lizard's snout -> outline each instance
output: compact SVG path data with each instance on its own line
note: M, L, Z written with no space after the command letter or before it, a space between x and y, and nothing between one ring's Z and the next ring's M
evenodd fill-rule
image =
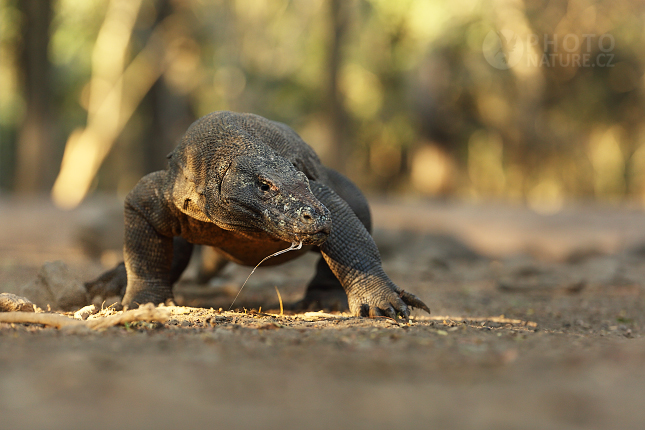
M306 244L317 245L322 244L327 238L331 231L331 219L329 211L323 206L320 208L315 208L306 206L297 211L296 219L299 225L294 229L296 236Z

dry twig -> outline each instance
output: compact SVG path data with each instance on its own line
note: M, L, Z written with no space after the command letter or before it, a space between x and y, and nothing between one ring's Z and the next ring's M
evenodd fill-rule
M78 320L59 314L14 312L0 313L0 323L16 323L39 324L50 326L60 329L66 327L86 327L95 330L105 329L109 327L137 321L143 321L152 322L154 321L163 322L167 321L170 315L170 310L162 307L158 308L151 304L141 306L137 309L129 310L112 316L95 318L86 320Z

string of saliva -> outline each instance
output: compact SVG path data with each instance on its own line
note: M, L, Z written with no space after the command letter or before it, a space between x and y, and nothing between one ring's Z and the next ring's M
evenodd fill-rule
M265 261L271 258L282 254L290 251L299 250L302 248L303 242L301 239L299 243L293 242L289 248L281 250L270 255L264 258L256 265L248 276L240 289L234 299L229 308L229 312L233 305L251 276L260 265Z

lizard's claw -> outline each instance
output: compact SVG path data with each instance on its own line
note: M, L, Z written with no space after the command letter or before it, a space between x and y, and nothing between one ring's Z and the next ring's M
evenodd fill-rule
M410 307L417 308L423 310L429 314L431 313L429 308L426 304L413 294L412 294L401 289L400 294L401 299Z
M388 317L396 320L399 316L406 321L409 319L411 308L418 308L430 313L430 310L426 304L414 295L398 288L395 285L388 288L380 288L378 292L367 297L364 295L350 295L348 299L350 308L350 312L357 316L370 317L372 318L382 316ZM390 291L383 291L386 289Z

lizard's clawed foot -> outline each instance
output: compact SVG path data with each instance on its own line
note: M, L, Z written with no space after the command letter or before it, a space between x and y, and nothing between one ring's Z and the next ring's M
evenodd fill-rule
M353 295L349 300L350 311L356 316L369 317L380 317L384 316L397 320L399 316L406 321L409 319L411 308L418 308L430 313L428 306L416 296L397 287L396 291L393 287L390 291L381 291L368 297L364 295Z

